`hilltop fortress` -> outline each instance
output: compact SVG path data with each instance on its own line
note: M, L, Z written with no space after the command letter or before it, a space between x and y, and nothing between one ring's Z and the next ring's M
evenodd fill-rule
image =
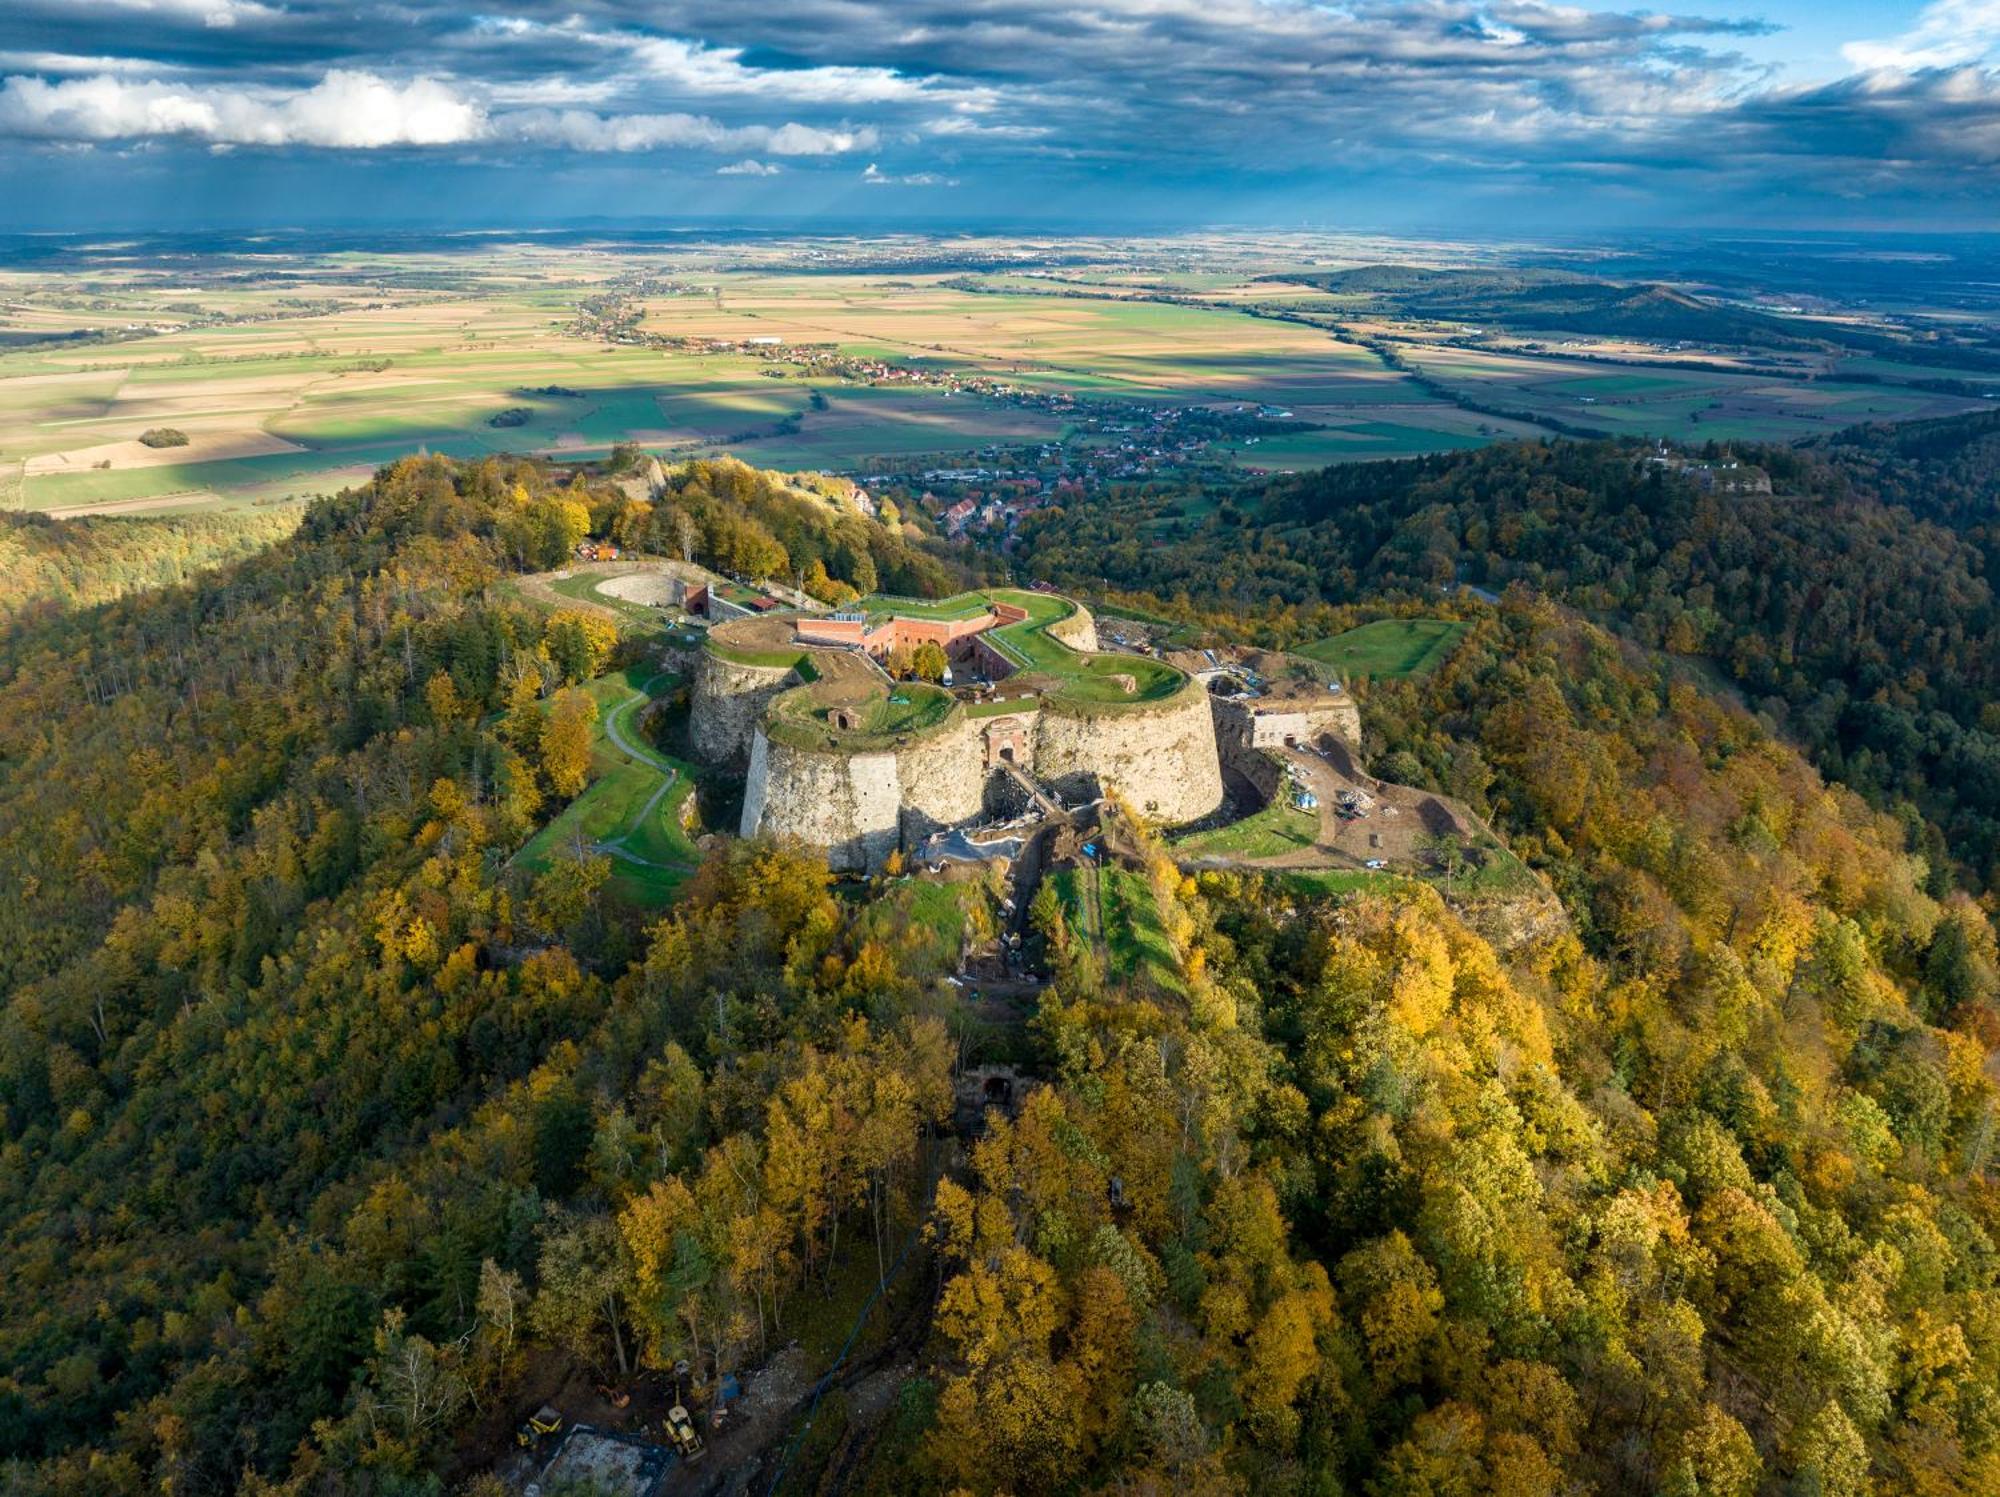
M994 809L1051 794L1075 803L1116 789L1139 813L1170 825L1199 820L1223 805L1222 753L1217 720L1233 725L1244 711L1180 665L1143 655L1100 652L1091 613L1072 600L1049 594L994 589L941 600L875 598L827 615L792 613L724 621L710 630L693 681L690 734L696 756L746 773L741 833L791 836L824 849L835 868L875 870L896 850L912 851L935 832L976 821ZM892 679L884 662L927 642L941 647L961 685L956 689Z

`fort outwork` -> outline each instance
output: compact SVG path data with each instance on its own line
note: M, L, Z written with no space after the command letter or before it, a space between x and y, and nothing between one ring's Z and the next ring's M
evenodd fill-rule
M1049 594L996 589L939 600L873 598L830 615L783 614L726 621L711 630L693 681L691 742L700 757L745 769L742 833L793 837L824 850L835 868L873 871L895 851L912 852L938 831L973 823L1001 804L1047 795L1075 804L1115 790L1136 812L1166 825L1195 821L1216 811L1224 801L1215 701L1205 684L1175 664L1153 657L1099 652L1092 615L1073 600ZM949 688L893 678L889 670L925 643L939 646L951 666Z

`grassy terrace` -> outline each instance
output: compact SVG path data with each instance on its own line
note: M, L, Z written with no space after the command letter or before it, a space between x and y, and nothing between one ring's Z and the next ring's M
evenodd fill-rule
M792 667L800 670L801 675L810 679L807 661L811 652L804 646L769 648L748 648L716 638L712 630L704 642L704 648L719 658L736 664L774 668Z
M917 683L900 683L892 689L860 694L844 692L837 703L826 690L803 686L781 694L771 704L766 717L766 733L773 741L809 749L839 748L844 751L886 750L906 739L932 732L947 724L959 709L948 691ZM839 706L849 706L861 716L858 728L836 729L829 716Z
M1093 948L1104 976L1112 982L1126 982L1167 992L1184 992L1178 964L1150 885L1142 874L1122 868L1089 865L1060 870L1050 875L1072 933Z
M514 861L521 869L538 874L558 859L578 854L610 856L612 864L611 891L625 902L641 909L655 909L668 902L701 859L680 823L681 808L693 790L696 767L661 753L641 738L636 722L646 703L670 689L676 678L636 666L592 680L585 688L600 707L600 718L593 728L590 784L520 850ZM640 749L640 758L627 754L608 732L614 719L622 736Z
M724 579L711 583L711 589L716 596L729 603L748 608L760 602L774 604L778 601L768 594L732 580Z
M946 621L980 617L997 603L1021 608L1028 617L987 631L983 636L1018 667L1020 682L1036 692L1032 699L980 704L968 710L978 717L1033 710L1039 705L1083 715L1143 707L1166 701L1190 684L1188 676L1164 662L1136 655L1079 653L1053 636L1049 628L1076 613L1076 605L1064 597L1004 589L975 591L935 600L874 595L860 603L873 628L894 617ZM777 639L775 633L789 626L789 619L774 618L749 627L757 631L745 637L745 621L735 621L710 632L705 647L719 658L737 664L769 668L795 668L808 683L829 672L815 672L811 660L825 649ZM823 723L828 700L815 697L810 708L791 701L790 693L773 706L789 702L791 741L823 747L834 741L854 749L888 745L898 736L931 730L944 720L924 713L869 724L863 731L836 734ZM1134 688L1128 691L1120 677L1130 677ZM886 704L888 692L877 697Z
M1187 836L1175 842L1175 851L1188 856L1223 855L1238 857L1270 857L1314 848L1320 831L1318 814L1297 809L1281 786L1279 794L1266 807L1238 821Z

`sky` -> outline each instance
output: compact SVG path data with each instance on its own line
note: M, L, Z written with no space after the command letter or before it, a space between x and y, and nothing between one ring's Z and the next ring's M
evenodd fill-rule
M2000 0L1694 0L1686 11L1490 0L558 0L7 0L0 7L0 230L294 227L318 224L529 227L582 221L1139 229L1228 224L1451 232L1771 225L1848 228L2000 229Z

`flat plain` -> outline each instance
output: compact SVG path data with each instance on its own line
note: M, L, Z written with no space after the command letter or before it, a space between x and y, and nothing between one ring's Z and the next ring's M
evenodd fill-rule
M1150 411L1204 412L1219 420L1172 462L1280 470L1444 451L1578 427L1641 436L1793 439L1860 421L1950 414L1983 404L1980 374L1875 355L1770 355L1758 369L1741 350L1707 349L1696 369L1670 347L1637 339L1568 339L1566 357L1476 328L1392 316L1284 275L1454 251L1349 238L1208 235L1168 241L819 241L559 242L475 235L454 246L405 251L238 245L170 255L137 243L75 246L60 263L0 266L0 504L62 515L263 506L336 488L407 452L590 454L630 440L673 456L734 452L753 464L786 469L958 466L1061 441L1077 451L1143 441ZM159 426L185 433L185 446L146 447L137 438Z

